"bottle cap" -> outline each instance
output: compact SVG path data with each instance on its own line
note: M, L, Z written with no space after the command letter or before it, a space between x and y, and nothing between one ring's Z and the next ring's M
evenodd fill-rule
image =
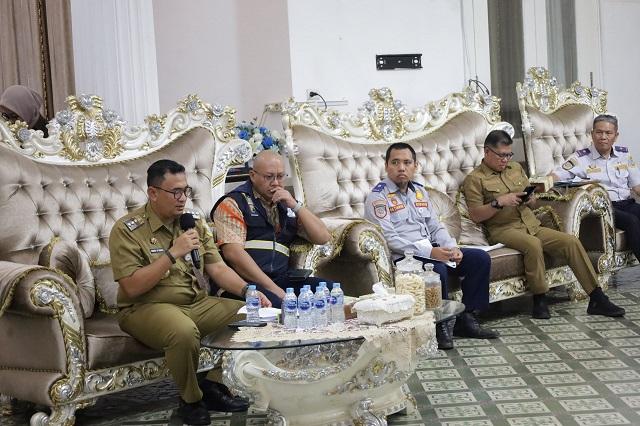
M286 288L286 293L293 293L294 291L294 289L290 287L288 288Z
M332 288L341 288L341 284L338 282L335 283L334 282Z
M248 289L251 290L256 290L256 285L248 285Z

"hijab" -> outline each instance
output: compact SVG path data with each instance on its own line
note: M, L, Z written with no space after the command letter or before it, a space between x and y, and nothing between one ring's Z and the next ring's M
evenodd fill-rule
M18 85L14 85L7 88L0 97L0 106L1 106L15 113L33 129L38 123L41 117L40 110L43 104L43 99L41 95L35 91L25 86Z

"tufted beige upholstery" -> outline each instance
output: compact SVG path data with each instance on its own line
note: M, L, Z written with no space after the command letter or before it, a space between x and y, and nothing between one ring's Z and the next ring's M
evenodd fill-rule
M215 199L224 192L224 178L229 164L245 162L252 152L247 142L228 139L235 122L232 109L219 110L219 122L212 107L191 96L166 116L166 128L153 134L150 127L143 126L113 133L123 139L114 141L122 146L119 157L97 160L77 159L73 161L51 153L60 151L65 136L52 131L46 140L31 132L26 140L17 139L19 132L0 123L0 327L0 394L52 407L52 414L36 413L31 420L38 424L73 424L75 407L93 403L96 396L145 384L168 375L162 354L143 345L120 330L112 309L117 288L111 273L108 240L111 228L117 219L146 202L146 171L151 162L168 157L185 165L189 185L194 188L194 196L187 206L207 217ZM89 315L86 302L81 306L82 293L67 266L76 264L73 249L78 249L88 257L90 265L74 272L82 274L84 286L88 274L95 285L96 306ZM91 120L101 126L102 107L95 100L92 109L74 106L78 99L71 96L68 102L75 121ZM62 263L54 264L50 254L41 252L52 241L62 241L66 251L56 255ZM204 347L201 351L200 369L212 368L217 355ZM77 129L66 143L81 147L88 143Z
M370 292L372 282L385 279L385 273L391 269L387 246L379 230L367 222L361 222L365 199L370 190L385 176L384 155L390 143L398 141L407 142L415 149L419 166L416 180L428 186L431 200L449 231L461 244L488 245L481 229L469 220L463 200L458 191L466 175L482 161L483 145L487 133L495 128L514 130L506 123L500 123L497 98L483 98L467 89L426 105L413 113L395 121L385 121L385 117L403 117L396 102L380 92L388 89L370 91L370 99L355 116L331 111L322 112L304 104L285 107L284 121L290 151L298 153L290 161L295 174L293 183L297 198L305 201L310 209L324 219L333 233L333 240L327 254L298 259L299 264L316 269L318 274L342 282L347 294L358 295ZM520 295L526 292L521 254L514 250L503 248L492 252L491 301ZM572 283L572 274L552 259L547 259L550 286ZM384 125L394 126L395 132L382 138ZM370 242L369 251L366 245L363 240ZM454 291L455 298L462 296Z
M585 87L576 81L568 88L559 88L546 68L530 68L524 83L518 83L517 90L523 126L523 132L530 176L546 176L559 167L576 151L591 145L591 134L593 119L598 114L607 112L607 93L598 89ZM552 199L564 198L579 199L585 197L589 199L577 213L586 220L571 222L565 231L580 237L598 271L605 274L635 261L624 241L624 232L613 229L612 206L606 195L601 199L602 192L585 188L568 192L555 190L556 194L549 194L547 198Z

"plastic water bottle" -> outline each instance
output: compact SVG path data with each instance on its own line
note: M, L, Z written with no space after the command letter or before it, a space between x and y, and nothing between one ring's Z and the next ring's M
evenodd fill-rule
M283 324L286 329L296 329L297 325L297 319L296 317L297 313L298 301L293 288L287 288L285 296L283 300L282 306L282 310L284 317Z
M331 308L330 310L331 298L330 291L328 287L326 282L323 281L318 284L322 287L325 295L325 307L327 319L327 324L331 323Z
M344 306L344 294L341 288L341 283L334 283L332 289L330 293L331 297L331 323L342 323L345 321Z
M314 304L315 326L318 328L322 328L327 326L327 315L326 296L323 287L320 285L318 285L314 298Z
M255 323L260 322L259 312L260 306L260 301L257 290L255 285L249 285L246 294L246 306L247 314L246 318L247 322Z
M313 298L310 290L304 288L300 291L300 295L298 297L298 322L297 327L303 329L309 329L313 327L313 323L311 307L313 303Z
M311 306L310 309L310 315L311 319L309 328L313 328L314 324L315 317L314 313L315 309L314 300L314 294L309 284L305 284L302 288L306 291L309 292Z

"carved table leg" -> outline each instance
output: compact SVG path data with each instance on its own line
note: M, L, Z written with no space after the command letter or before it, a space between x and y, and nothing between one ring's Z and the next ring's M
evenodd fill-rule
M75 412L78 407L76 404L68 404L59 406L51 407L51 414L49 415L43 412L38 412L32 415L30 419L30 426L72 426L75 422Z
M354 424L358 426L387 426L386 416L382 415L376 415L372 410L374 405L372 400L367 398L360 401L354 406L353 412Z

